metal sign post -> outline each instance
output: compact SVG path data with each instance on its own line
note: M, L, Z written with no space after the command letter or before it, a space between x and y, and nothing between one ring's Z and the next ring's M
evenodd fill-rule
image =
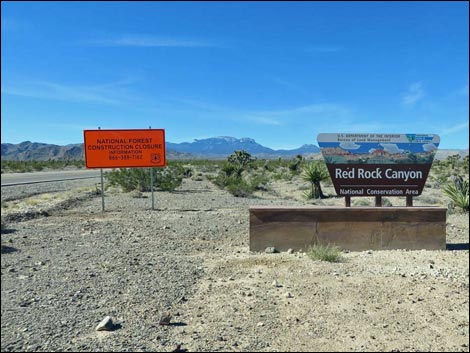
M104 193L104 185L103 174L103 170L101 167L100 171L101 179L101 189L102 207L102 212L106 211L105 210ZM100 126L99 128L98 126L98 130L101 130Z
M150 184L151 192L152 206L152 210L154 210L154 197L153 180L153 169L154 168L150 167ZM149 129L151 129L151 126L149 126Z
M84 130L84 151L86 168L96 168L101 170L102 208L104 212L104 187L103 172L102 168L150 168L150 186L152 194L152 210L155 209L154 203L153 168L166 166L165 146L165 129L137 129L103 130L98 126L98 130Z

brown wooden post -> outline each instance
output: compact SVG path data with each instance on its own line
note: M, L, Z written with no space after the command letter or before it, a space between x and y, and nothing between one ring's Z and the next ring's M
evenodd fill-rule
M345 207L351 207L351 196L345 196Z
M406 198L406 206L409 207L413 207L413 197L411 195L407 195Z
M382 207L382 196L376 196L375 199L375 207Z

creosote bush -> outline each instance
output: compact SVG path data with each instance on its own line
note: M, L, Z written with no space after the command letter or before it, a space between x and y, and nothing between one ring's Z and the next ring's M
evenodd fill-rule
M219 187L226 190L236 197L246 197L252 194L260 184L260 178L253 178L250 180L243 177L243 173L252 167L254 161L249 153L243 150L241 151L236 151L226 159L228 161L224 164L217 177L213 178L212 182Z
M150 191L150 170L147 168L121 168L105 173L107 180L111 186L121 186L124 192L128 192L134 190L145 192ZM181 166L175 165L164 168L154 168L153 173L153 185L155 190L166 191L172 191L181 185L184 173L184 170Z
M53 169L62 169L66 167L73 166L77 168L84 168L84 160L54 160L50 159L45 161L34 160L26 161L19 161L1 160L1 173L10 172L20 172L18 173L29 172L40 171L46 168Z

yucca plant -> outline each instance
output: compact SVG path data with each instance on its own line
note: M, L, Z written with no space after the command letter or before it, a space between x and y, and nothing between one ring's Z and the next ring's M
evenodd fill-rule
M303 174L302 176L304 180L310 182L311 186L311 190L309 192L305 193L305 197L309 199L312 198L326 198L322 191L320 182L328 179L329 175L328 171L323 163L319 162L312 162L307 164L303 168Z
M455 206L460 207L465 212L469 211L469 180L464 180L460 177L455 179L453 183L449 184L444 188L443 192L451 199Z

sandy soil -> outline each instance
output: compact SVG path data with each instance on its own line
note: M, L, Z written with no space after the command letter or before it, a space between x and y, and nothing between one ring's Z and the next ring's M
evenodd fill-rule
M2 230L1 280L1 351L173 351L179 343L184 351L469 351L469 229L468 216L456 213L448 215L447 239L448 251L373 251L343 253L343 261L336 263L313 261L303 253L281 254L252 253L248 251L248 205L305 205L298 180L274 182L266 192L258 192L254 198L236 198L207 182L186 179L181 190L172 193L156 192L156 211L150 210L151 201L147 192L142 199L110 190L106 196L107 212L101 213L101 198L82 188L74 202L50 201L57 198L37 195L40 191L28 191L35 196L21 198L33 216L35 207L47 211L25 219L13 215L24 211L23 206L10 195L10 201L4 203L2 189L2 216L10 215L6 230ZM95 326L109 314L118 325L113 332L95 332ZM422 195L434 201L434 205L447 205L437 189L430 189ZM172 324L164 327L158 324L160 316L167 311L172 313ZM342 204L342 198L331 198L315 204ZM395 206L400 200L390 199ZM51 211L43 204L50 202Z

